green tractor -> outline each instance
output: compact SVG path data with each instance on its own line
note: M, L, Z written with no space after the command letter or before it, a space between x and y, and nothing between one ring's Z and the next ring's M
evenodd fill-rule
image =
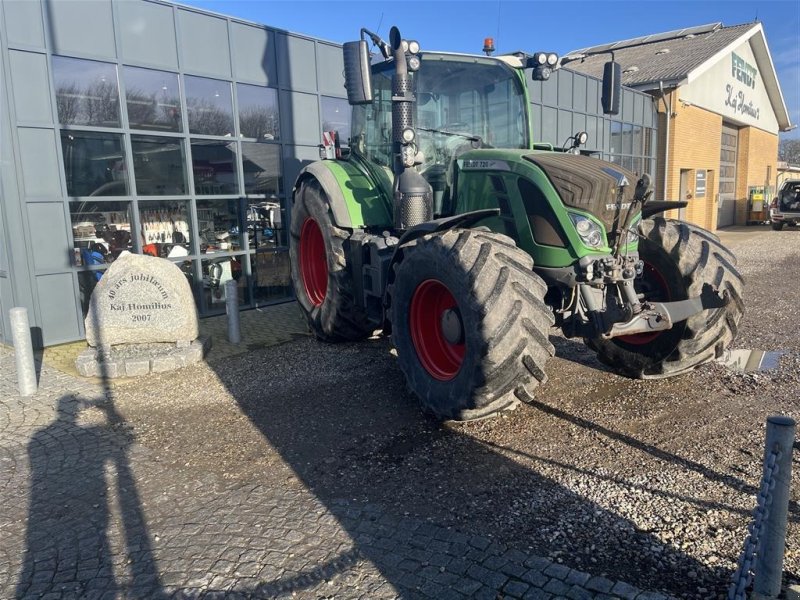
M734 338L743 312L742 283L733 254L711 233L688 223L654 215L686 203L652 201L649 175L639 177L615 164L579 154L576 147L560 151L532 142L526 75L546 80L559 59L552 53L496 57L420 52L418 42L403 40L395 27L388 43L363 28L360 40L344 44L345 81L354 116L349 148L337 148L334 158L309 164L296 179L291 217L291 268L297 299L318 339L333 342L366 339L378 329L391 336L401 370L425 409L443 419L466 420L481 418L531 399L535 388L546 381L546 361L555 354L548 333L556 325L568 337L581 337L605 365L633 378L659 378L682 374L721 355ZM602 97L604 111L615 115L619 104L619 64L607 62ZM386 60L372 64L365 35L377 45Z

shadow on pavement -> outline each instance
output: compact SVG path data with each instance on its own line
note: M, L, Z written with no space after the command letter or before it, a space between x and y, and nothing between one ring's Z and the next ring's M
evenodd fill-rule
M574 568L623 580L647 589L660 589L679 594L691 594L702 581L711 581L719 594L725 591L731 573L726 569L708 567L649 534L637 530L632 523L473 439L457 425L442 425L422 415L415 400L409 396L386 341L330 346L310 340L292 344L296 362L270 362L260 374L253 373L252 364L218 365L217 374L248 417L312 493L316 495L356 542L356 547L403 596L415 596L426 580L418 574L437 562L436 554L447 554L454 543L459 558L478 567L454 575L478 580L489 597L521 574L501 571L504 558L488 559L490 555L519 552L555 557ZM402 531L406 517L418 518L427 525L422 530ZM282 589L303 589L309 585L301 579L281 582ZM321 370L318 365L331 364L329 353L336 353L336 371ZM597 562L578 563L575 556L592 554ZM367 506L378 506L372 518L360 511ZM662 458L673 462L679 458L662 452ZM688 572L694 572L695 581L687 580Z

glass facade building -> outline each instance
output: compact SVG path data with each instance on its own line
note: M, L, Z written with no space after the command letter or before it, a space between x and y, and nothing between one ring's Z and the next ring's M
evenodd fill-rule
M93 287L122 251L150 254L176 262L191 284L201 316L224 311L224 282L235 279L243 308L284 301L292 297L288 256L287 214L293 182L302 166L317 158L322 131L338 129L346 140L349 124L340 45L164 2L147 0L0 0L3 100L0 110L1 155L16 158L2 163L0 226L0 307L3 315L0 341L8 343L7 308L26 305L45 346L83 338L83 319Z

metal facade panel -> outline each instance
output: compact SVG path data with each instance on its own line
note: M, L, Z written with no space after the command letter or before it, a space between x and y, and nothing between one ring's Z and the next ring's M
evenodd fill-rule
M287 145L283 145L283 157L284 179L285 191L287 198L291 199L293 185L302 168L315 161L319 160L319 153L317 147ZM290 201L287 200L287 213L291 207Z
M635 93L632 91L627 89L623 89L621 110L620 114L621 120L628 122L632 122L634 118L634 109Z
M561 147L567 139L574 133L573 122L573 114L571 110L564 110L560 109L558 112L558 127L557 136L553 142L557 147Z
M280 105L281 133L284 141L296 144L317 146L321 141L319 106L318 95L283 90L280 94Z
M317 92L315 50L313 41L282 33L278 33L276 37L276 53L278 60L279 83L281 87L310 92Z
M19 145L19 161L22 166L24 195L25 199L61 197L59 174L60 170L57 156L55 131L51 129L28 128L20 127L18 131Z
M35 277L41 314L41 326L44 345L51 345L81 339L79 324L76 317L78 311L75 299L73 275L69 273L41 275Z
M323 43L317 43L317 76L319 87L319 92L322 94L338 96L346 96L346 91L344 85L344 69L343 56L341 47Z
M557 80L559 76L559 72L557 70L553 77L549 80L545 82L542 82L542 104L549 106L557 106L558 102L558 89Z
M220 18L187 10L178 9L180 57L183 71L215 77L231 78L231 66L228 35L227 21Z
M234 69L238 80L246 82L264 85L276 86L278 82L276 54L275 49L275 33L270 30L234 22L230 25L234 63Z
M582 74L574 73L573 76L573 98L572 103L575 111L582 112L586 112L587 108L587 82L588 78Z
M553 143L557 139L558 115L557 109L546 106L542 106L542 124L540 141L543 141Z
M52 125L53 118L51 105L46 55L30 52L9 50L10 70L16 117L18 122Z
M105 58L116 58L117 54L115 44L111 0L71 0L67 2L56 1L44 1L45 18L50 22L49 29L53 38L50 44L50 49L53 54L75 55L84 55Z
M2 5L5 17L7 42L10 46L17 45L39 48L45 48L45 42L41 8L41 3L37 1L25 0L3 0Z
M559 70L557 79L558 101L558 106L561 108L574 108L573 93L573 73L567 70Z
M122 57L126 62L148 65L173 70L178 69L178 58L173 11L172 7L154 3L125 1L115 3L118 17L118 25Z
M601 92L600 81L592 78L587 78L587 88L586 93L587 97L586 108L586 112L590 114L602 115L603 114L601 102Z
M599 118L590 115L585 117L585 130L588 135L587 149L603 151L603 142L602 127L598 127Z
M67 236L67 225L64 213L64 205L60 202L38 202L27 204L28 220L30 227L30 238L33 251L34 267L37 271L61 271L70 269L70 246Z

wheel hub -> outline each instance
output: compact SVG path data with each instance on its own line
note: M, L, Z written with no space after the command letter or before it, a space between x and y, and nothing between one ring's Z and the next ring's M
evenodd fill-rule
M412 340L418 360L425 370L435 379L441 381L450 381L457 376L463 363L466 349L464 328L461 315L455 298L445 284L435 279L429 279L420 283L414 291L411 301L409 316L409 326Z
M324 301L327 293L328 281L328 269L324 238L319 225L313 218L309 217L302 224L299 243L299 258L301 279L307 296L313 306L320 306Z
M446 341L450 344L464 344L464 336L463 325L460 314L457 308L449 308L442 311L440 322L442 333Z

